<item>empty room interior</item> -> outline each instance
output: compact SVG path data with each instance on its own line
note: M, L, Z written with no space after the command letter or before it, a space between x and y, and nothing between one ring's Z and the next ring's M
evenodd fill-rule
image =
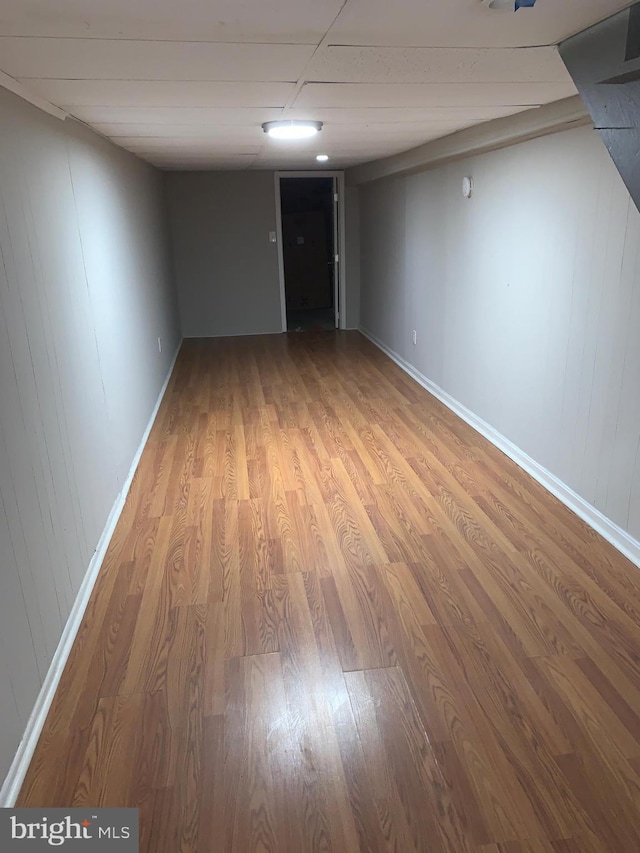
M121 808L132 847L108 837L109 849L147 853L638 853L640 846L640 7L623 0L182 0L108 0L0 0L0 801L0 850L75 841L53 838L48 809L82 823L85 839Z

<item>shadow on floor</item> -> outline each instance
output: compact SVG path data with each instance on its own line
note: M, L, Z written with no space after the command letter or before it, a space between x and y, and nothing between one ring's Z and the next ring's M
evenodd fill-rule
M287 313L287 329L291 332L312 331L335 330L335 324L334 313L332 308L314 309L290 310Z

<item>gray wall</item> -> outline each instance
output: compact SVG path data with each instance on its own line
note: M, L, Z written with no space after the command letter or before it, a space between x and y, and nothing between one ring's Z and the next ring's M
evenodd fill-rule
M178 288L183 337L197 337L274 333L282 331L277 245L269 242L269 231L276 231L276 218L274 176L272 172L197 172L168 174L168 189L176 280Z
M183 337L206 337L270 333L280 333L282 329L277 245L269 242L269 232L277 230L274 172L200 172L170 173L167 178L176 280L179 298ZM345 200L347 295L346 323L351 329L359 324L358 190L348 189Z
M169 258L162 175L71 120L62 123L0 89L0 781L6 776L75 598L114 503L125 480L179 341ZM158 352L157 336L162 336L163 352Z
M386 180L361 187L362 262L361 325L418 370L491 425L621 527L640 539L640 258L640 216L596 131L584 128L536 140L409 177ZM461 195L462 176L473 175L476 190L469 201ZM417 346L411 344L412 329L417 330Z
M630 10L626 10L566 41L560 47L560 53L610 153L638 208L640 209L640 113L640 58L625 61ZM640 15L640 5L636 5L633 15ZM627 81L618 83L604 82L610 80Z

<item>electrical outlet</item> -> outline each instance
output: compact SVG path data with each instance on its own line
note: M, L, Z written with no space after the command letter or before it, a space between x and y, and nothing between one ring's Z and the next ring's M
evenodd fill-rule
M417 334L416 330L413 330L412 335L412 340L414 345L418 344L417 343Z
M158 337L158 347L160 354L162 351L162 342L161 337Z

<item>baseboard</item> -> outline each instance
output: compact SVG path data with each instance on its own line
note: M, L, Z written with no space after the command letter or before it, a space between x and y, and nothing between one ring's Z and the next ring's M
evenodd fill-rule
M227 338L248 337L254 337L272 335L279 335L284 333L280 328L274 331L267 331L235 332L227 332L215 334L197 335L192 335L188 334L184 335L184 340L210 340Z
M15 804L31 761L61 677L74 642L114 531L121 514L136 470L174 369L180 347L178 346L137 451L132 462L128 475L118 496L115 501L73 605L23 736L7 776L0 790L0 808L10 808Z
M640 568L640 543L627 532L605 516L591 504L487 423L429 379L365 328L360 327L359 332L390 358L420 385L504 453L617 549L621 553Z

